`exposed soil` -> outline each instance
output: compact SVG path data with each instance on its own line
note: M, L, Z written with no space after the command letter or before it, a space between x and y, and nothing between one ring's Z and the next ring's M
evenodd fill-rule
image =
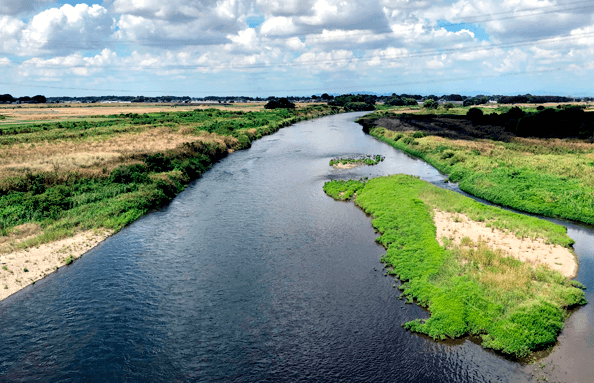
M496 229L487 227L485 223L473 221L463 214L443 212L435 209L434 214L434 220L437 231L435 236L442 247L444 237L452 241L455 245L460 245L462 238L467 237L476 243L482 241L486 243L494 250L501 250L503 254L528 263L534 266L543 265L553 270L557 270L566 277L573 278L577 275L578 267L575 255L568 249L557 245L547 244L541 239L519 238L512 234Z

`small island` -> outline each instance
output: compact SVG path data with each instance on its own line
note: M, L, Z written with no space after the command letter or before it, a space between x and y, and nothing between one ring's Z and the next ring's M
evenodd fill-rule
M337 169L350 169L359 166L365 165L372 166L384 161L385 157L380 155L366 155L363 156L342 157L331 159L329 165L334 167Z
M365 180L331 181L324 184L324 191L336 200L354 200L355 204L373 217L372 225L382 235L376 240L388 250L382 259L389 274L401 281L402 298L408 303L415 302L431 311L430 318L413 320L402 325L409 330L428 335L436 339L457 338L470 335L482 337L482 346L496 350L515 358L525 358L533 352L553 346L572 308L587 303L580 282L570 280L577 274L577 260L565 227L547 221L486 205L451 191L442 189L409 175L396 175Z

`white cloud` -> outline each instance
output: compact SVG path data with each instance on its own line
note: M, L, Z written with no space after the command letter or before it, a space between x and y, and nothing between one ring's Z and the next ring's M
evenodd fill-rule
M0 16L0 51L10 53L14 52L17 48L18 44L18 40L25 25L26 24L18 19L8 16Z
M50 59L33 58L25 61L19 67L20 74L25 77L31 76L52 77L58 77L67 74L73 74L79 76L88 76L100 72L107 66L117 63L117 54L108 49L104 49L101 53L92 57L85 57L81 54L77 53L66 56L55 57Z
M23 31L20 42L21 54L36 54L46 52L53 52L62 53L82 49L92 49L104 46L103 41L113 33L115 26L115 21L105 8L98 5L89 6L85 4L79 4L74 7L70 5L65 5L60 8L52 8L38 14L31 20Z
M0 0L0 14L9 15L15 15L34 12L37 9L42 6L57 2L54 0Z
M292 18L288 17L278 16L265 20L260 29L261 34L265 35L280 36L284 36L293 34L297 33L298 29L294 23Z

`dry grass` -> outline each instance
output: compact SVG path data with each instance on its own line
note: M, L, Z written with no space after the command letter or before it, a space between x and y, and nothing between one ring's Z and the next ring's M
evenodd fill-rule
M500 249L494 249L485 241L481 240L475 242L471 241L465 241L458 246L453 246L452 250L461 264L475 269L473 273L478 280L490 287L510 291L529 288L531 282L532 266L529 261L525 263L516 261L508 254Z
M215 143L221 148L232 148L239 142L234 138L201 131L198 135L193 128L183 127L176 131L169 128L159 127L141 133L129 134L123 134L109 138L93 137L87 140L49 142L33 144L19 144L4 148L0 155L0 180L5 179L10 176L21 175L27 172L54 172L58 173L75 172L91 177L95 177L108 173L118 166L137 162L133 157L143 154L152 154L173 149L187 142L200 141L206 143Z

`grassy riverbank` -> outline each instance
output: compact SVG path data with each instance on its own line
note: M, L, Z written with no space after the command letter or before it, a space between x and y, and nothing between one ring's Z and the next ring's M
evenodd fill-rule
M473 335L482 336L484 346L518 357L553 345L567 315L567 308L585 303L584 293L562 274L539 265L532 266L491 248L485 243L474 243L463 239L461 245L453 245L444 237L444 248L439 244L433 219L434 210L465 215L474 221L483 223L492 229L510 233L520 238L539 238L548 243L568 248L573 242L567 235L564 227L549 222L487 206L453 192L441 189L410 176L398 175L363 181L331 181L324 185L325 192L337 200L345 200L356 194L355 203L373 217L373 227L383 235L376 240L388 249L383 260L390 269L389 273L401 279L403 295L409 302L413 299L430 310L431 318L406 323L405 328L440 339Z
M509 136L502 140L466 137L462 139L440 137L431 133L419 131L397 131L387 129L383 126L368 126L369 133L379 139L407 153L420 158L431 164L444 174L448 174L451 181L459 183L461 189L474 195L498 204L529 212L552 217L557 217L594 225L594 145L586 140L564 139L526 138Z
M0 298L52 271L53 267L37 270L37 263L17 268L10 265L27 254L14 255L16 251L29 249L91 231L113 234L143 215L166 204L191 182L232 151L249 147L252 141L296 122L338 112L337 108L316 106L299 108L295 110L225 111L213 109L145 114L132 114L90 117L84 121L34 123L0 126L0 257L5 267L0 272L0 282L7 291L0 291ZM65 251L58 266L71 262L70 251Z

